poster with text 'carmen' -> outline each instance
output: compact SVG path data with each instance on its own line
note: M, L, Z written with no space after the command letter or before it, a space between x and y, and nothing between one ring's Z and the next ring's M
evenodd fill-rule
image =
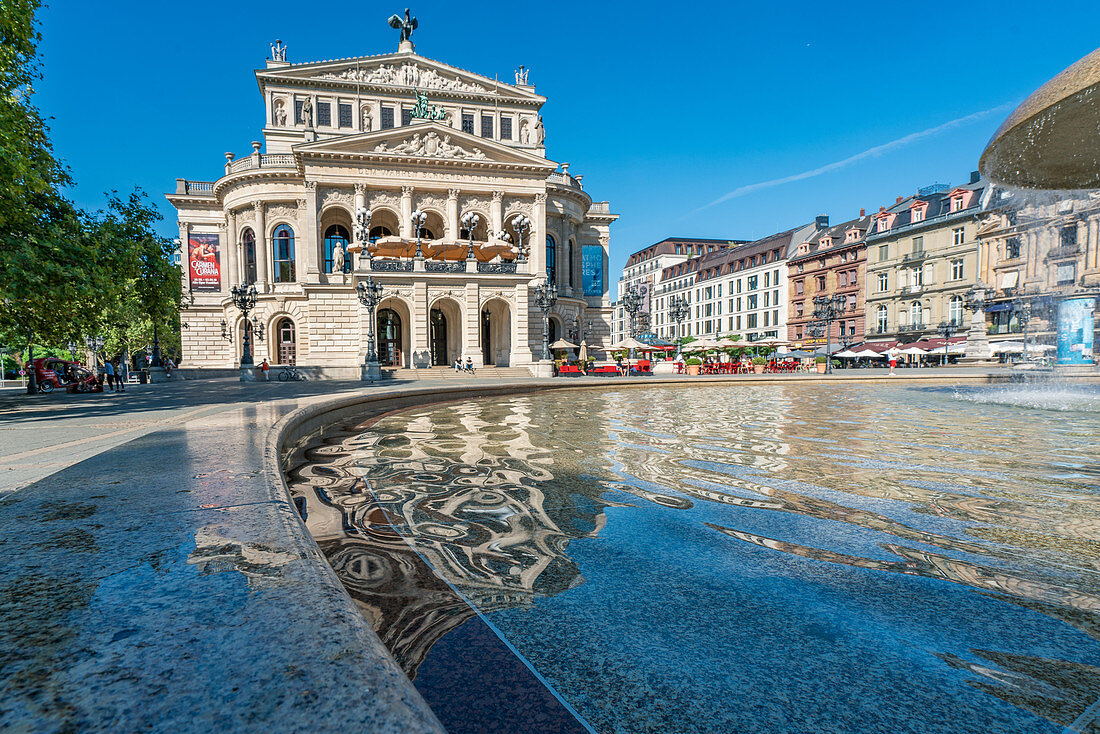
M188 257L190 272L190 285L192 291L220 291L219 235L215 234L190 234L188 240Z

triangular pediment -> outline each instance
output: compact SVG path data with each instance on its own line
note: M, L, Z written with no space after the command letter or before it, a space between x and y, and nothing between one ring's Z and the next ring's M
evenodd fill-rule
M315 85L327 87L343 87L351 89L410 90L416 89L431 97L481 98L542 104L546 99L523 87L515 86L408 52L288 65L258 71L257 76L261 83L291 82L297 85Z
M388 160L404 160L418 163L431 161L448 162L464 165L486 165L541 169L548 172L556 169L556 164L532 153L459 131L437 122L425 122L419 124L344 136L294 146L294 152L305 157L312 155L324 156L357 157Z

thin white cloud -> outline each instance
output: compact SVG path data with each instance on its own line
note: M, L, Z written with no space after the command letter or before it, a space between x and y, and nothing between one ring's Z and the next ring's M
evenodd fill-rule
M764 189L811 178L848 166L866 159L876 157L926 138L969 124L1013 107L1015 103L1006 103L996 107L967 115L931 128L910 134L889 142L875 146L846 158L803 172L771 180L741 186L694 211L701 211L732 199Z

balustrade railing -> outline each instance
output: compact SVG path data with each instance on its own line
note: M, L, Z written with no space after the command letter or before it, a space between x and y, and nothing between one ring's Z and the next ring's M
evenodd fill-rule
M291 167L295 166L294 156L291 154L263 154L258 157L259 168L276 167ZM257 160L255 156L247 156L229 162L228 173L237 173L255 168Z
M512 262L490 263L478 263L477 270L480 273L513 274L517 273L517 263Z
M370 270L377 272L404 272L413 270L413 263L410 261L406 261L386 259L373 259L370 264Z
M466 268L465 262L453 261L425 261L425 272L450 273L460 273L465 272Z

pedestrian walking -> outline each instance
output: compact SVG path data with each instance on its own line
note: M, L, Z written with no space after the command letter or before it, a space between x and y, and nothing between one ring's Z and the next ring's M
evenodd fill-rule
M887 355L889 362L890 369L889 376L895 376L895 371L900 351L896 345L887 350Z
M114 367L110 360L105 361L104 370L108 390L115 392L115 372Z
M261 366L261 370L264 376L265 381L269 381L269 374L270 366L267 360L263 359Z
M121 362L119 365L115 365L114 369L116 376L116 384L118 392L125 392L125 381L121 367Z

